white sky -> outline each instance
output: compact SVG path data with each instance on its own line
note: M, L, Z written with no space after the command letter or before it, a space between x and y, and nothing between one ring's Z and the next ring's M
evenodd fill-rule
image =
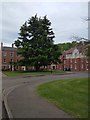
M89 17L88 16L88 4L87 0L82 0L82 2L59 2L62 0L50 0L53 2L48 2L49 0L46 2L44 2L45 0L41 2L35 2L35 0L32 1L34 2L13 2L15 0L12 0L12 2L3 2L0 5L0 12L2 9L2 16L0 16L0 21L3 21L1 22L0 23L0 29L3 31L0 31L1 36L0 37L5 45L7 45L11 46L12 43L17 39L19 30L21 25L30 18L37 13L38 17L42 17L46 15L47 15L47 17L51 22L52 23L51 26L52 27L55 34L55 40L54 38L55 43L60 43L65 42L72 41L71 36L74 35L78 36L85 37L87 38L88 34L87 30L88 26L87 27L87 22L82 19ZM28 1L30 0L25 0ZM2 0L4 1L6 0Z

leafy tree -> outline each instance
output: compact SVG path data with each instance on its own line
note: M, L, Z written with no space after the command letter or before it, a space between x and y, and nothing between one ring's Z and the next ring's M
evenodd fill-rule
M78 42L74 41L73 42L61 43L58 44L58 46L61 52L62 53L67 50L71 48L72 47L74 47L77 43Z
M69 50L69 49L78 45L83 45L83 44L87 46L85 47L84 51L87 56L89 56L90 54L90 41L88 40L83 41L79 40L79 36L78 38L77 36L78 40L76 41L75 41L64 43L59 43L58 46L61 52L62 53L67 50ZM76 37L75 36L75 38L76 38Z
M19 36L17 40L15 42L15 46L16 44L18 54L21 55L22 59L19 61L21 65L30 66L34 66L38 72L38 70L39 70L41 66L46 66L52 63L56 63L61 61L59 59L60 53L59 49L57 45L54 45L53 37L54 39L54 36L55 38L54 33L51 27L50 28L51 24L50 20L47 19L47 16L44 16L42 19L41 17L39 18L37 17L37 13L33 18L33 16L21 26Z

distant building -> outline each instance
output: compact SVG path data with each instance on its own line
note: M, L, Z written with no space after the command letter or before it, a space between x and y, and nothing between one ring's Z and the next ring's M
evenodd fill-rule
M3 43L1 43L2 59L2 70L12 70L13 72L14 68L15 70L14 65L12 65L13 62L17 62L17 52L15 46L14 48L14 44L12 44L12 47L3 46Z
M19 55L17 55L17 48L14 47L14 45L13 43L11 47L3 46L3 43L1 43L1 48L2 60L1 58L2 62L1 67L2 65L1 69L4 71L8 71L6 70L13 71L17 70L22 71L26 71L26 67L24 66L18 66L13 63L18 63L16 62L20 60L23 58ZM29 68L30 68L30 67L29 66ZM31 68L32 70L32 67Z
M66 51L65 50L61 56L60 55L61 64L53 64L49 65L46 67L44 67L48 69L59 70L64 70L79 71L90 71L90 58L85 55L85 46L83 45L80 45L76 46ZM16 62L21 59L21 56L19 55L17 55L17 50L14 46L13 43L11 47L3 46L3 43L1 43L2 57L2 70L10 70L12 71L17 70L21 70L25 71L26 69L26 67L24 66L14 66L12 63ZM29 65L28 70L34 70L35 68L31 66L31 68Z
M61 59L62 62L59 66L58 64L58 69L64 70L79 71L90 71L90 58L85 55L85 46L83 45L79 46L81 45L77 46L68 50L64 52L60 59Z

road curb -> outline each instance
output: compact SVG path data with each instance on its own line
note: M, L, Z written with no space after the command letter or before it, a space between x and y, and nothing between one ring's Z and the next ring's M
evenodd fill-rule
M7 97L9 93L8 92L5 96L5 92L6 92L4 89L3 94L3 100L7 114L9 119L12 119L13 117L13 116L9 108L7 101Z
M16 77L20 78L33 77L45 76L50 75L64 75L73 74L75 72L67 72L65 73L57 73L45 74L33 75L28 75L16 76L6 76L9 78L18 78Z
M24 85L26 83L23 83L12 87L7 90L3 90L3 98L2 96L3 100L2 99L3 102L5 107L8 117L10 120L14 120L13 114L12 113L9 107L7 99L9 94L15 89L20 86Z
M13 90L15 90L18 87L22 86L22 85L28 84L28 82L24 82L19 84L19 85L16 85L11 87L5 90L5 89L3 90L3 97L2 98L3 98L3 102L4 102L5 107L8 117L10 120L13 120L14 118L12 113L9 107L9 108L8 101L7 99L9 94L14 91ZM57 74L57 75L64 75L64 74ZM23 76L23 77L30 77L30 76ZM71 73L67 73L67 74L65 74L66 76L67 74L71 74ZM50 75L54 75L54 74L50 74ZM38 75L38 76L42 76L42 75ZM56 75L56 74L55 75ZM45 75L44 75L45 76ZM34 76L35 77L35 76Z
M8 119L9 120L9 119L5 106L4 101L2 101L2 120L4 119Z

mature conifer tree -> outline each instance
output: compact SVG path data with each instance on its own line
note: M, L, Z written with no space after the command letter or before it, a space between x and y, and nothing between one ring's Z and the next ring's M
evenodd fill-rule
M47 19L47 16L44 16L42 19L41 17L39 18L37 17L37 13L33 18L33 16L21 26L18 39L15 42L15 44L17 48L18 54L20 54L21 55L23 59L19 61L22 64L20 65L30 66L34 66L36 69L37 72L40 68L40 66L46 66L53 63L57 63L60 62L59 58L60 54L60 50L59 50L57 45L54 44L53 38L55 37L54 34L54 33L51 27L51 23L50 20Z

